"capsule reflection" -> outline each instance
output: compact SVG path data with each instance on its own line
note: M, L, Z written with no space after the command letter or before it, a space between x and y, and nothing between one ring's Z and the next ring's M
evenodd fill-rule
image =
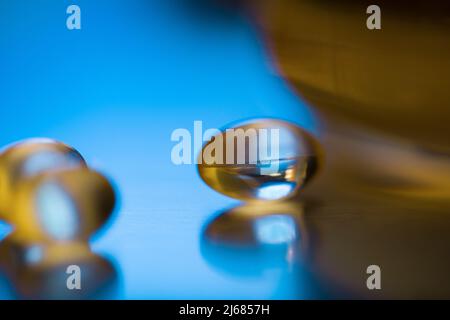
M38 245L26 246L15 240L14 233L0 243L0 272L4 278L3 287L9 288L11 292L11 298L28 299L111 299L117 296L118 290L118 273L115 265L110 260L92 252L87 243L76 242L64 243L57 243L50 245ZM71 285L79 281L80 287ZM75 277L79 276L79 280L70 276L78 273Z
M303 205L299 200L286 201L267 203L263 205L254 203L236 207L222 213L217 216L204 227L201 242L201 252L205 260L216 270L228 276L255 281L266 281L268 276L274 276L273 280L276 285L274 295L288 299L307 298L316 298L324 296L321 285L317 283L307 264L310 238L304 224L304 210Z

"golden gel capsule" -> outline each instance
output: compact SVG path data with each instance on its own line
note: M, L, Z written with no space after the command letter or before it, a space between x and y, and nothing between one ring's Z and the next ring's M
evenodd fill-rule
M60 241L64 242L75 241L85 241L107 221L115 207L115 192L108 180L99 173L83 168L62 171L43 173L25 181L19 184L13 199L11 222L15 227L16 240L24 243L49 242Z
M0 218L10 221L10 213L11 199L19 182L23 180L45 171L51 171L81 167L86 167L86 164L82 156L73 148L67 145L57 141L49 139L28 139L5 147L0 153Z
M246 201L259 200L277 200L291 197L308 182L317 170L321 160L321 149L318 141L311 135L304 130L293 124L281 120L269 119L258 119L241 123L231 128L224 130L212 138L203 148L198 160L198 171L205 183L215 190L225 195Z

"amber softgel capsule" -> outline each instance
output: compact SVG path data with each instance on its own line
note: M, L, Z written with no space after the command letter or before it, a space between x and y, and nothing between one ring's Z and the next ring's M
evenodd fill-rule
M86 167L86 163L80 153L73 148L61 142L49 139L30 139L12 144L4 148L0 152L0 218L9 221L11 214L11 200L18 185L23 181L43 172L63 170L80 167Z
M32 244L37 243L46 243L78 241L87 241L91 235L97 231L109 218L115 206L116 198L114 189L106 178L99 173L85 168L79 168L70 170L41 173L19 184L13 198L11 223L15 228L15 241Z
M291 123L275 119L257 119L240 123L223 130L209 141L203 148L198 160L198 171L205 183L213 189L227 196L246 201L270 201L283 199L291 197L307 184L314 175L319 167L322 160L322 154L320 143L310 133Z

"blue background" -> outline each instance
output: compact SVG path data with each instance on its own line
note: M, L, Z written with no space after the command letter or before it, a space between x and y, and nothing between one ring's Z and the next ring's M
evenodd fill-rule
M315 125L313 115L275 72L269 60L267 51L251 21L237 10L214 6L207 1L179 0L142 0L50 1L0 0L0 145L31 137L48 137L64 141L79 150L91 166L104 173L114 181L121 196L120 206L115 218L93 241L94 250L113 259L119 273L120 290L115 298L301 298L315 296L307 287L308 277L299 267L294 272L285 265L272 266L265 260L255 262L254 271L243 273L232 271L249 266L249 261L239 261L240 255L223 255L222 251L204 253L202 232L207 224L221 211L240 204L215 192L201 181L194 165L174 166L169 155L175 143L170 140L171 132L179 127L193 130L193 120L202 120L204 129L222 127L228 123L250 117L275 117L288 119L314 131ZM66 7L71 4L80 5L82 12L82 30L69 31L66 27ZM0 225L0 234L5 234L8 227Z

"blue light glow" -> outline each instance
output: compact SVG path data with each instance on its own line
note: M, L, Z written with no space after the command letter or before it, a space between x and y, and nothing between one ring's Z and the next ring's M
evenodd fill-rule
M70 153L64 154L53 151L47 150L46 151L38 152L27 158L23 165L24 174L28 176L34 175L47 170L55 168L63 169L68 169L78 167L81 163L81 159Z
M296 226L295 222L292 217L288 216L278 215L268 216L262 217L256 220L254 224L254 230L256 237L260 243L265 244L288 244L294 241L297 237Z
M261 186L258 190L258 192L257 197L261 199L268 200L275 200L283 198L287 196L292 192L295 187L295 183L283 182L275 182L271 183L268 183L264 185Z
M75 237L79 228L79 224L77 208L65 190L58 184L54 182L47 182L40 186L36 193L35 199L38 218L41 225L46 232L55 239L62 240L67 240Z
M26 263L29 264L34 264L40 262L43 257L43 248L37 245L34 245L26 249L25 258Z

